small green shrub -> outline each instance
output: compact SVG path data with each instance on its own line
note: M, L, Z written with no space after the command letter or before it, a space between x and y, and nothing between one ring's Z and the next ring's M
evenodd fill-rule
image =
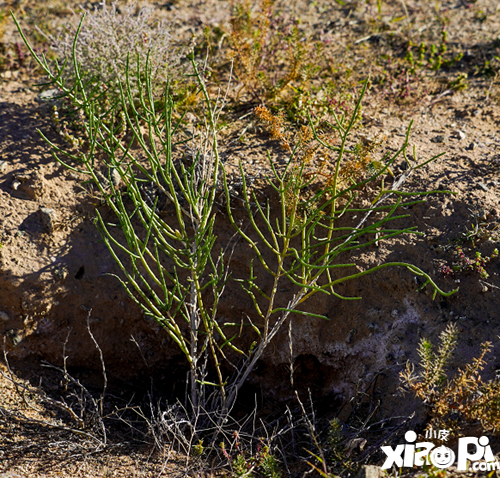
M435 71L444 68L448 68L452 66L463 58L463 52L459 52L454 56L446 56L448 49L447 44L448 33L444 27L441 32L441 42L437 45L433 43L429 45L423 42L418 45L418 49L411 41L407 48L406 60L410 66L409 70L411 74L415 74L417 70L424 67Z
M500 381L495 379L484 382L480 374L486 364L485 356L490 351L492 346L490 342L482 343L480 356L473 359L471 363L466 365L464 369L459 369L454 377L450 377L447 368L452 354L456 347L459 332L456 324L450 324L440 335L441 344L435 353L431 342L425 339L421 341L418 351L420 357L419 372L415 374L415 365L408 362L405 371L400 373L403 388L410 391L428 407L430 417L429 426L433 428L441 428L456 429L459 423L457 417L470 422L480 421L484 430L495 432L500 429Z
M468 258L461 247L457 246L456 250L457 260L451 267L445 264L440 267L441 273L445 276L453 276L458 272L470 271L471 270L479 274L482 279L487 279L489 275L485 268L487 263L498 257L498 249L495 249L490 256L483 256L480 251L476 251L474 260Z
M448 87L453 90L455 91L459 91L464 90L468 87L468 74L463 72L457 74L455 79L451 80L448 81Z
M242 445L238 432L233 433L234 440L230 450L227 449L225 443L221 441L220 448L232 472L233 476L244 478L281 478L282 475L280 463L272 453L268 445L265 444L263 439L258 443L254 452L249 451Z

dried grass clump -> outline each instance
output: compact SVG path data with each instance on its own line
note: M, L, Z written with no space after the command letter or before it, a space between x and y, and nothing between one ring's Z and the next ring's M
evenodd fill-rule
M284 119L283 115L279 114L273 115L264 105L259 105L254 109L255 114L265 125L271 135L271 139L280 141L281 147L288 152L292 151L289 141L290 139L290 133L285 130Z
M267 102L274 102L280 97L285 97L285 90L293 90L304 85L319 69L321 45L312 41L300 27L300 20L292 18L287 18L272 0L260 0L255 5L248 0L244 0L236 4L230 21L231 27L229 34L230 51L229 56L234 62L234 72L241 85L237 97L245 88L252 98L260 103ZM269 69L272 63L278 68Z
M108 6L104 0L101 5L92 12L86 12L77 40L75 51L77 60L87 81L99 86L112 96L119 96L119 84L126 84L127 61L130 62L131 73L130 84L132 93L137 93L139 77L135 75L137 62L144 66L148 60L148 66L151 72L150 79L156 90L161 92L168 79L181 77L182 73L179 69L182 59L185 55L171 34L167 24L152 19L153 10L149 8L138 8L136 2L121 8L115 2ZM77 30L70 28L57 38L52 38L54 51L65 61L72 64L73 54L73 46ZM67 81L74 82L74 69L67 69L65 72ZM176 75L172 75L175 70Z

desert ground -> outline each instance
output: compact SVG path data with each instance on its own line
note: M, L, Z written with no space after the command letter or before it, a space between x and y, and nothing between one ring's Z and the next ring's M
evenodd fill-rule
M49 64L72 55L62 37L73 34L84 12L95 15L110 4L25 0L0 3L0 329L3 351L0 378L0 477L307 476L366 476L366 465L383 465L381 446L401 443L406 429L422 434L430 425L451 429L454 437L488 435L493 452L500 452L497 379L500 326L499 193L500 183L500 5L490 0L369 0L297 2L174 1L117 5L115 15L150 8L150 25L161 20L171 35L169 55L181 61L169 69L181 132L187 139L201 136L207 125L206 107L183 55L189 48L202 72L208 94L222 106L215 135L228 190L219 189L213 206L215 251L224 251L224 265L231 271L217 305L217 316L233 327L235 344L251 356L260 318L254 306L273 291L273 281L258 264L252 244L241 238L228 215L225 194L229 197L235 223L261 246L265 239L250 234L260 204L278 204L272 171L283 171L295 143L320 140L338 147L340 137L328 131L335 118L356 114L340 172L347 184L356 183L352 205L337 221L344 228L356 227L363 213L393 188L406 194L389 196L385 205L402 198L394 222L359 238L368 244L348 250L342 260L359 273L385 263L412 264L427 275L395 265L335 286L336 295L319 292L307 301L304 311L324 318L292 313L257 361L238 396L231 421L214 444L181 428L164 428L177 419L176 399L185 404L189 366L167 330L145 313L116 277L125 277L96 226L96 218L117 222L106 196L85 174L58 163L40 132L57 147L86 154L89 148L77 119L60 126L71 108L31 55L10 15L12 10L36 54L46 54ZM422 360L418 345L426 338L438 347L441 333L452 325L457 335L455 352L448 357L445 376L438 370L424 400L413 390L402 391L401 372ZM336 163L318 146L297 150L304 176L316 178L303 188L305 203L321 189L320 201L329 201ZM277 303L285 310L300 284L280 285ZM451 476L455 469L403 469L413 476ZM241 286L255 272L263 295L255 300ZM239 365L233 349L220 369L229 377ZM181 142L172 150L177 162L191 150ZM317 139L303 139L309 124L315 124ZM476 363L485 342L492 343L483 360ZM128 184L115 187L125 198ZM410 232L394 236L391 231L411 228ZM372 167L378 176L365 184ZM368 219L377 222L379 210ZM82 137L78 147L70 142Z

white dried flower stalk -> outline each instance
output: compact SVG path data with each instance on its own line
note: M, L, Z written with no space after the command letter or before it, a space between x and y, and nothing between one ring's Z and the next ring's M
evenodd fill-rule
M179 68L182 55L181 48L177 45L169 31L168 25L164 22L153 20L151 7L138 10L136 2L119 8L116 1L109 7L104 0L101 5L92 12L87 11L76 45L76 55L86 79L105 86L108 93L113 96L119 93L119 82L126 84L127 57L129 60L129 76L133 94L137 93L137 58L144 69L149 53L149 65L152 83L160 95L167 80L175 69L177 78L179 78ZM63 60L68 59L68 65L72 63L72 50L76 27L56 38L52 37L53 49ZM73 81L72 72L68 68L66 80Z

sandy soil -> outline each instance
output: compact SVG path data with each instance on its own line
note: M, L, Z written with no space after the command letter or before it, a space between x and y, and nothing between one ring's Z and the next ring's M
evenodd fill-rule
M326 44L324 53L339 91L359 87L359 81L370 76L373 85L364 100L362 126L354 137L383 137L377 155L400 148L411 121L410 149L420 161L445 153L426 168L415 171L405 184L408 191L450 190L453 194L431 194L425 202L402 211L409 216L399 221L398 226L417 226L422 236L409 235L375 245L351 256L360 269L386 261L411 262L429 273L445 292L460 287L457 295L433 300L428 292L416 292L419 284L408 270L390 269L343 286L342 295L362 295L360 302L318 297L308 306L316 313L327 315L329 322L312 319L294 320L293 341L295 387L288 381L290 353L286 334L278 338L249 382L270 410L291 402L296 388L301 393L347 401L360 384L368 384L382 372L379 395L382 416L411 414L418 405L397 395L398 375L408 359L417 361L416 345L423 336L434 340L450 321L460 327L459 345L451 369L462 367L479 353L481 342L492 341L494 346L484 377L491 378L500 365L497 359L500 258L487 263L488 279L471 270L445 275L442 268L457 263L456 244L472 259L477 251L488 257L498 245L500 165L498 54L500 13L488 0L427 2L384 2L380 16L375 3L347 2L344 8L334 2L299 3L283 7L283 15L300 15L303 29ZM64 342L68 366L82 374L91 386L101 386L100 356L87 330L87 314L92 310L90 327L102 349L113 391L146 391L152 379L159 394L179 393L186 370L169 338L157 325L147 321L110 274L118 270L92 222L95 206L108 213L81 177L56 163L36 130L41 129L51 140L61 141L51 123L51 102L40 94L49 87L34 87L40 79L32 62L16 57L16 42L20 41L9 18L1 22L0 125L0 328L14 373L36 386L42 361L62 366ZM20 476L167 476L184 471L141 447L113 448L95 454L85 439L59 429L45 404L31 403L13 390L12 384L3 374L0 380L0 472L15 472ZM251 113L255 104L244 95L240 107L228 107L219 145L228 175L237 183L239 160L258 191L262 187L269 168L266 151L279 158L283 153ZM181 35L200 34L204 26L229 31L230 2L179 2L154 5L158 16L174 19ZM453 66L407 74L399 69L408 41L438 43L444 24L448 32L447 55L464 54ZM66 4L51 1L38 4L23 2L0 6L4 16L11 6L29 32L42 18L45 27L54 29L73 18ZM219 311L235 323L251 310L251 302L236 285ZM237 245L232 262L234 277L245 277L249 269L249 256L243 245ZM224 81L227 56L223 43L214 56L214 81ZM228 244L234 233L222 213L218 223L218 245ZM457 90L452 83L460 73L467 73L467 88ZM48 226L43 208L54 209L53 224ZM397 160L395 174L404 173L404 162Z

